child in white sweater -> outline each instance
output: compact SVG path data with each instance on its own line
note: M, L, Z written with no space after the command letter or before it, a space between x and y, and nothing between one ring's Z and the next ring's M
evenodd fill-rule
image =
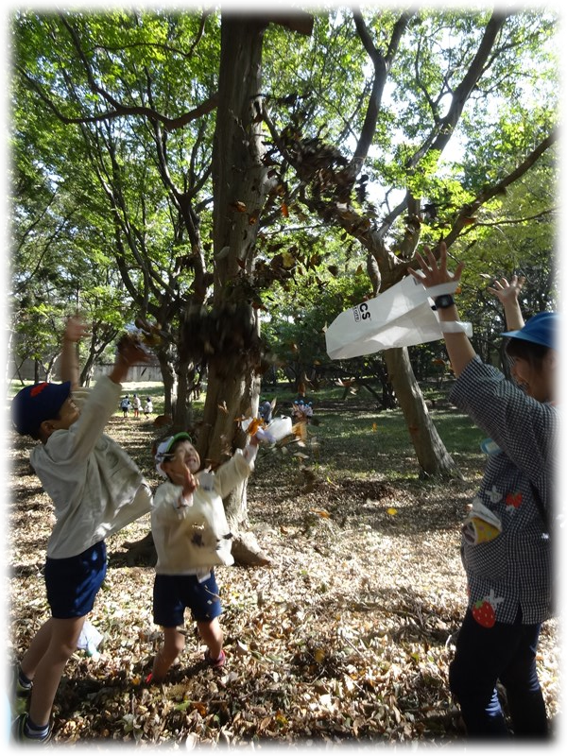
M43 487L53 502L56 521L47 546L45 581L51 616L39 629L22 659L15 679L16 711L22 715L15 721L13 735L15 740L35 744L49 740L51 734L50 717L55 697L66 662L74 652L87 615L92 609L106 571L105 538L150 511L151 492L141 472L126 452L111 438L104 433L105 426L114 412L130 367L147 359L145 352L129 339L121 340L115 364L110 374L99 379L92 391L80 388L77 343L86 331L79 318L69 318L64 336L61 364L62 384L44 382L23 388L12 401L12 422L15 430L40 442L31 451L30 462Z
M163 626L164 642L155 658L152 671L146 682L162 682L171 666L185 647L185 636L177 627L183 625L185 608L190 608L201 638L207 647L205 659L212 667L222 667L225 662L222 631L218 617L223 613L213 567L218 564L231 565L234 561L231 552L231 537L223 506L223 498L242 481L248 477L253 468L259 437L255 435L243 451L239 450L213 473L205 471L198 472L201 465L200 458L187 433L179 433L160 442L155 456L158 472L169 479L156 490L152 508L152 533L158 557L153 596L154 623Z

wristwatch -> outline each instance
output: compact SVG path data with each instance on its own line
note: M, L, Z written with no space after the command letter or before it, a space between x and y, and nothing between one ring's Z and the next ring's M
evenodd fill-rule
M443 294L436 297L434 300L435 307L438 309L445 309L450 307L455 304L454 300L451 294Z

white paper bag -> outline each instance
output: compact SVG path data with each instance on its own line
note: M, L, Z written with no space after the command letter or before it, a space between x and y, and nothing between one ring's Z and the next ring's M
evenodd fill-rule
M268 425L266 429L271 438L272 442L276 442L279 441L292 433L292 422L291 418L285 416L281 416L273 419Z
M468 323L443 324L443 331L436 312L432 310L433 298L441 294L454 292L458 285L457 281L444 284L427 289L409 274L399 282L374 298L360 304L342 313L331 323L326 332L326 341L327 351L331 359L344 359L374 353L382 350L419 344L443 338L443 332L449 330L464 331L468 336L472 336L472 325Z
M88 656L95 657L98 653L98 647L103 639L103 635L87 620L83 623L83 626L77 642L77 648L81 650L85 650Z

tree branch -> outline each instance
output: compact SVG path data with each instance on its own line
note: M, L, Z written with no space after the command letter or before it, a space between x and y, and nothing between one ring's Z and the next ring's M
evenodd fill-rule
M353 10L353 16L357 31L362 43L372 62L374 69L372 88L364 121L352 160L346 170L354 179L366 159L376 131L376 125L388 74L405 29L414 13L402 13L394 26L388 47L388 54L384 57L374 44L369 31L359 10Z
M523 216L518 218L511 218L507 220L499 220L491 222L480 222L475 225L482 227L497 227L507 225L516 225L530 221L543 219L559 211L559 207L553 207L547 210L543 210L542 212L527 216Z
M524 160L519 166L500 181L480 192L473 201L462 208L451 230L444 240L448 248L461 233L467 223L467 219L474 215L480 207L494 197L504 193L507 187L511 185L524 175L559 138L559 132L556 127Z
M313 31L314 19L313 15L302 11L295 11L287 13L270 12L265 15L266 21L283 26L299 33L305 36L311 36Z
M427 153L434 150L442 152L451 138L467 101L479 80L486 70L486 62L490 59L496 39L510 13L494 12L485 28L484 34L473 60L462 80L454 91L450 108L445 116L436 123L429 136L408 162L407 168L414 168Z
M375 46L367 26L364 21L360 9L357 8L352 10L353 18L358 35L368 55L374 63L379 60L384 61L383 57L380 52Z
M171 131L178 129L216 109L218 105L218 93L215 93L197 107L174 118L170 118L150 108L142 106L126 106L116 103L115 110L108 110L95 115L87 115L72 117L64 115L50 98L44 92L39 84L22 67L16 66L17 70L33 89L44 103L62 123L69 124L96 123L115 119L126 116L141 116L149 120L162 123L166 130ZM112 99L103 92L98 91L100 95L106 99Z

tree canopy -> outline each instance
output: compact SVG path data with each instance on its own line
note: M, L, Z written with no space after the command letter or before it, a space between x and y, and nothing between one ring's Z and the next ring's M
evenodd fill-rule
M446 241L455 257L467 260L462 299L469 318L479 325L479 352L501 325L496 309L482 307L485 278L520 270L529 273L526 304L533 311L550 305L554 295L553 272L558 91L557 15L544 9L352 9L345 6L280 17L262 11L242 17L230 12L192 10L16 11L10 16L13 57L11 76L11 224L13 259L10 298L12 323L18 339L14 354L43 358L56 352L55 331L72 302L99 325L90 353L100 353L121 325L139 315L159 321L167 335L158 352L166 384L176 395L178 380L186 386L178 407L182 424L188 387L210 357L205 340L194 353L187 346L187 317L198 327L211 309L239 299L252 309L241 317L262 320L281 357L287 342L299 344L290 332L309 323L311 363L324 361L321 327L341 309L392 284L404 274L418 244ZM236 30L246 27L259 50L247 60L236 56ZM266 370L266 350L253 369ZM222 27L233 30L223 43Z

